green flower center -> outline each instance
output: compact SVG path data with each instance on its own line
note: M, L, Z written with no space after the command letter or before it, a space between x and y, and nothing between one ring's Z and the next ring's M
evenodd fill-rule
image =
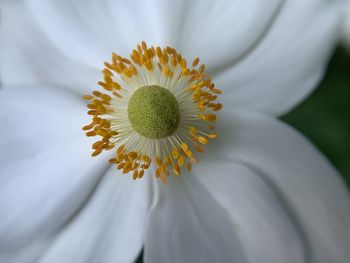
M159 139L167 137L173 134L176 130L180 120L180 114L177 101L173 94L168 89L155 85L151 85L149 86L145 86L137 89L131 97L128 104L128 117L134 130L143 136L152 139Z

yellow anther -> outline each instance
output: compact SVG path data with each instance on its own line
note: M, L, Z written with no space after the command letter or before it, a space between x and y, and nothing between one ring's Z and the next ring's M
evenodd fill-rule
M190 134L192 135L196 135L197 133L197 129L193 126L191 126L189 130Z
M215 88L211 90L216 94L220 94L223 92L220 90Z
M137 170L139 168L140 164L141 163L134 162L132 168L132 170Z
M187 144L183 142L182 144L181 142L181 148L185 151L189 149L188 145Z
M178 160L178 164L181 168L184 164L185 162L185 160L183 156L180 156Z
M208 144L208 140L204 137L203 136L199 136L198 139L199 142L203 144Z
M138 177L141 178L142 178L144 174L144 170L143 169L139 171Z
M90 124L85 126L81 129L85 131L88 130L92 129L94 126L94 124Z
M117 92L113 92L112 94L116 97L121 98L123 97Z
M146 155L145 155L141 157L141 160L146 163L150 162L150 157Z
M163 163L161 158L157 157L155 160L156 164L159 166L163 165L161 164Z
M214 114L208 114L207 117L208 121L209 121L213 122L217 120L217 116Z
M143 50L146 51L147 51L147 43L146 45L145 41L143 41L141 42Z
M165 162L167 166L168 165L172 164L172 162L170 156L166 156Z
M188 172L191 172L192 164L191 163L187 163L187 168Z
M156 54L159 59L162 58L163 55L162 50L159 46L156 48Z
M152 63L148 60L145 62L145 66L148 70L152 70L153 68L153 67Z
M162 173L159 178L161 179L164 184L168 183L167 182L167 179Z
M187 63L185 59L182 59L181 62L181 68L184 70L188 69L187 68Z
M116 162L119 163L124 160L124 155L118 152L117 151L116 158Z
M171 59L171 63L173 67L176 67L177 65L177 61L175 56L172 56Z
M93 158L94 157L100 154L102 151L101 149L98 149L96 150L92 153Z
M213 105L213 110L216 111L218 111L222 109L223 105L219 103L217 104L214 106Z
M123 168L126 170L127 170L131 169L132 165L132 162L126 162Z
M192 63L192 67L195 67L199 62L199 58L198 57L194 59Z
M93 149L97 149L101 147L105 142L101 141L96 141L98 142L95 142L92 146Z
M181 175L180 168L178 165L179 164L174 164L173 169L174 174L178 176L180 176Z
M91 131L84 133L87 134L85 135L89 137L96 136L97 135L95 131Z
M137 179L139 174L138 170L135 170L133 173L133 180L136 180Z
M93 99L93 96L89 95L86 95L84 96L83 97L84 100L89 100Z
M168 64L169 59L167 54L165 53L163 53L162 62L162 64Z
M208 134L208 137L212 139L219 137L216 135L218 134Z
M92 92L94 96L98 97L102 95L102 93L98 91L94 91Z
M197 151L202 153L203 151L204 153L204 149L199 145L195 144L194 146Z
M109 159L109 163L111 164L115 164L116 163L116 159Z
M125 149L125 145L121 145L117 150L117 152L122 153L123 153Z
M172 152L172 155L174 159L178 159L179 157L179 153L178 149L174 149Z
M130 152L126 155L128 155L129 160L133 161L134 160L138 157L138 154L135 152Z

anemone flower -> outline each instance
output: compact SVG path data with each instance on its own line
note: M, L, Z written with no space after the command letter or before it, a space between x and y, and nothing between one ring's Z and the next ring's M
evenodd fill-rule
M276 118L290 110L313 90L322 76L327 60L340 34L339 25L342 2L321 0L265 1L250 0L242 1L31 1L24 2L2 2L1 49L1 78L3 86L0 92L1 137L0 174L0 262L19 262L133 262L143 249L144 262L292 262L347 262L349 256L350 226L349 193L337 171L305 138ZM87 106L82 97L89 101Z

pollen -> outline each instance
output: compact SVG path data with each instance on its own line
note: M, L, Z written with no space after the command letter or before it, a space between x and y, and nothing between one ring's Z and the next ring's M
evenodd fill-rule
M148 47L144 41L131 51L130 58L126 58L113 53L110 62L104 62L105 67L102 71L103 79L97 83L102 88L82 97L87 101L87 114L91 116L91 122L82 128L86 136L99 138L92 145L92 157L97 156L105 151L114 151L114 157L108 161L124 174L130 174L134 180L142 179L146 170L154 166L155 176L165 183L170 175L180 176L191 171L193 164L199 162L194 153L203 153L206 145L213 139L219 136L213 132L217 119L217 113L224 106L216 101L221 92L214 84L205 71L205 65L201 64L198 57L189 63L172 47Z

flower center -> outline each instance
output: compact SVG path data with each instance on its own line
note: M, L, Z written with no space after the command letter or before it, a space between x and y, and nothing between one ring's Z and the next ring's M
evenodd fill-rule
M173 134L177 129L180 119L180 114L177 101L173 94L168 89L155 85L141 87L136 90L131 97L128 104L128 115L131 125L134 129L137 132L144 137L152 139L159 139L167 137Z
M189 65L185 58L172 47L148 47L144 41L131 51L130 59L113 53L111 63L106 62L103 71L103 79L97 83L106 91L102 92L95 89L90 95L85 95L84 99L88 101L88 113L91 117L91 122L82 128L86 132L86 136L99 138L92 145L92 156L96 156L105 151L116 149L113 157L108 161L124 174L131 173L134 180L142 178L146 170L154 166L155 176L166 183L167 177L173 174L179 176L186 170L191 173L191 165L198 162L194 152L200 153L205 152L203 146L207 145L211 139L215 139L217 135L214 131L217 118L217 112L224 106L216 101L221 93L206 73L204 64L199 65L199 58L195 58Z

